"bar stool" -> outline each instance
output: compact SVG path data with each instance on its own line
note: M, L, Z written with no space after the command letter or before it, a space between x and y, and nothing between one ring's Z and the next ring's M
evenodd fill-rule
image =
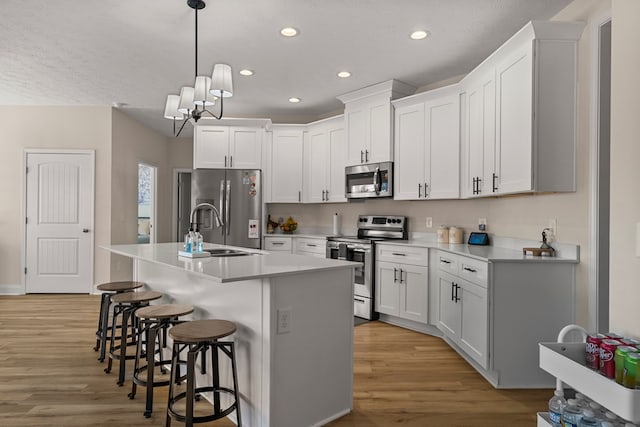
M108 334L109 324L109 319L110 297L118 293L129 292L134 290L143 286L144 282L130 281L121 281L117 282L110 282L101 284L96 287L97 290L102 291L101 298L98 325L96 332L96 344L93 351L100 351L98 361L103 362L106 354L106 341L110 338Z
M106 374L111 372L113 359L119 360L119 374L117 383L120 387L124 384L125 366L125 361L135 359L135 355L127 355L127 347L131 345L135 345L137 340L137 322L134 317L129 325L130 316L139 308L147 306L149 302L161 298L164 294L154 291L143 291L141 292L127 292L118 294L111 296L111 301L114 305L113 309L108 366L105 369ZM116 344L117 320L118 316L122 316L119 340L119 344ZM132 330L130 335L128 332L130 326ZM131 342L127 339L131 337Z
M177 317L192 313L194 310L193 306L177 304L160 304L141 308L135 310L135 316L138 320L138 334L132 386L132 391L128 395L130 399L134 399L138 385L146 386L146 406L144 414L147 418L151 416L153 404L153 391L154 387L169 385L169 380L154 380L154 367L160 367L164 374L164 366L170 364L171 360L164 360L162 350L166 343L166 332L169 327L181 323ZM140 361L146 354L146 365L141 366ZM145 337L145 349L143 353L143 333ZM155 361L155 353L159 353L159 361ZM160 351L155 351L156 340ZM142 379L142 373L146 371L146 378Z
M170 381L167 408L166 427L170 427L172 418L185 423L187 427L191 427L195 423L207 422L225 417L235 410L237 417L237 426L242 426L234 345L233 341L217 341L221 338L227 337L236 331L235 323L224 320L196 320L182 323L171 328L168 333L173 340ZM212 386L195 387L195 362L198 354L211 348L212 376ZM233 381L233 389L221 387L219 379L218 350L222 351L231 361ZM201 416L194 416L194 402L200 393L213 392L213 413ZM186 391L174 396L174 386L180 380L177 367L180 354L184 349L188 349L187 356ZM225 409L220 408L220 394L232 395L235 400ZM180 415L174 408L174 404L185 398L186 412ZM202 356L201 361L202 369L206 364L206 359Z

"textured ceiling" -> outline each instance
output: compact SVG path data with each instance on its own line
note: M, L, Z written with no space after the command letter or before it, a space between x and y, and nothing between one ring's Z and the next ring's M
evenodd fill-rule
M205 0L208 6L199 12L199 74L210 74L215 62L229 63L234 69L234 96L225 103L225 117L270 117L276 122L306 123L342 107L336 96L392 78L419 87L468 72L531 19L549 19L567 5L571 0ZM121 110L166 135L171 135L171 122L162 118L166 94L179 92L181 86L194 84L194 12L181 0L0 0L0 105L110 105L121 102ZM300 36L293 38L281 37L278 30L286 25L300 29ZM432 36L420 41L413 41L408 36L414 29L427 29ZM243 68L255 70L255 76L245 78L236 73ZM349 69L352 78L338 79L336 72ZM302 98L301 104L290 104L287 99L293 96Z

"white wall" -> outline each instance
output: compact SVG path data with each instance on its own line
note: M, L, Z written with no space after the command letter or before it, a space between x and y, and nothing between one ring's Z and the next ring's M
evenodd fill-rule
M111 152L111 109L107 107L42 107L0 106L0 128L2 132L2 141L0 145L0 194L2 198L0 205L0 275L0 292L23 292L22 284L23 278L21 259L24 249L22 226L24 222L22 184L24 177L23 151L28 148L85 149L95 150L96 170L95 224L94 239L96 246L108 244L110 236ZM106 253L95 251L94 276L96 282L108 280L110 274L109 259Z
M640 199L637 188L640 181L640 169L638 160L640 159L640 108L638 104L640 97L640 86L638 82L638 70L640 70L640 33L638 29L638 17L640 17L640 3L636 0L612 0L612 87L611 110L612 117L611 128L611 180L610 299L610 321L611 329L630 336L640 337L640 322L638 318L638 301L640 301L640 260L636 252L636 225L640 220Z
M355 203L314 205L276 204L270 205L268 213L277 218L293 215L302 227L331 229L331 214L337 212L342 216L343 228L355 230L357 214L393 214L409 216L410 232L433 232L441 224L462 226L468 231L477 229L478 218L487 218L489 232L494 235L539 240L543 228L547 227L551 218L557 218L557 241L581 245L581 262L577 268L577 297L576 310L577 322L589 328L593 327L590 323L595 314L589 312L589 300L595 297L589 287L589 269L592 262L589 258L589 203L590 199L589 162L591 134L590 120L591 108L591 72L592 50L590 25L587 25L579 44L578 94L577 193L525 195L469 200L433 201L408 201L370 200ZM589 21L610 6L610 1L576 0L553 19L558 20L572 20ZM425 227L425 217L433 217L433 226L431 230ZM444 83L457 82L461 76L456 76ZM440 86L436 84L419 90L431 89Z

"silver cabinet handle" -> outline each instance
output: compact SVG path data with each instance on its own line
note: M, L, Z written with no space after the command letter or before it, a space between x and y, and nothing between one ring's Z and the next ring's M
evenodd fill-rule
M498 190L497 184L496 183L498 176L494 173L492 173L493 187L493 192L497 192Z
M421 198L422 197L421 193L422 195L422 184L419 183L418 186L418 198Z
M400 271L400 278L399 283L403 284L401 283L403 283L403 272L405 273L407 272L402 269L398 270Z
M451 261L443 259L441 259L440 262L443 263L447 264L451 264Z
M225 154L224 159L224 166L226 169L227 165L227 157Z
M424 186L424 195L425 199L429 194L428 189L428 185L425 181Z
M451 286L451 301L454 301L454 291L455 293L454 288L454 284L452 281Z
M398 282L397 281L397 270L398 269L394 268L394 283Z
M325 190L326 201L329 201L329 190Z
M361 150L361 163L365 163L364 162L363 158L364 154L363 150Z
M311 247L317 247L317 244L311 244L307 243L306 246Z
M463 267L463 270L470 271L468 272L476 273L477 271L477 270L467 267Z
M298 202L301 202L301 191L298 191Z
M406 256L408 255L404 253L400 253L392 252L392 255L397 256Z
M365 150L365 162L368 162L369 158L369 154L368 150Z
M455 295L454 300L456 303L461 300L460 299L458 295L458 291L461 287L457 284L455 284Z
M233 167L233 156L230 156L230 163L229 167Z
M284 245L284 242L271 242L272 245Z

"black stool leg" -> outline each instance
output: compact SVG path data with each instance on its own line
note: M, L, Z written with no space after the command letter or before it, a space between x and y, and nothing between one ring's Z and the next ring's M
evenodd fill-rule
M195 386L195 361L198 350L198 346L190 347L187 356L187 377L186 404L186 408L185 427L193 427L193 421Z
M234 389L234 393L236 406L237 422L237 426L240 427L242 426L241 418L240 399L238 388L237 370L236 366L235 347L234 343L230 342L229 344L231 355L232 373L233 377Z
M109 313L111 304L110 297L114 294L103 293L102 300L104 303L104 310L101 309L101 318L99 322L100 334L100 354L98 360L103 363L106 355L106 346L109 328Z
M116 321L121 309L120 305L115 304L113 308L112 317L112 323L110 335L110 347L109 351L110 355L113 354L115 346L115 340L117 328ZM104 369L105 373L111 373L113 358L109 356L108 364L107 368Z
M120 339L120 347L119 370L119 374L117 384L119 386L123 386L124 382L125 371L126 365L127 341L128 332L129 324L129 318L132 313L135 309L133 306L124 310L122 314L122 327Z
M220 388L219 372L219 368L218 347L218 343L215 339L212 345L211 343L212 378L212 385L214 390L213 397L214 409L214 413L220 413L221 409L220 404L220 393L216 391ZM207 363L203 358L203 365Z
M154 372L155 356L155 346L158 333L159 324L153 324L147 328L146 345L147 378L146 393L146 406L144 415L147 419L151 416L153 405ZM151 349L149 348L149 344L151 344Z
M170 413L172 410L172 401L174 393L174 384L178 383L180 376L178 372L178 365L177 361L180 353L179 344L173 343L172 349L171 364L171 369L169 385L168 398L166 419L165 423L165 427L170 427L171 423L171 417Z

